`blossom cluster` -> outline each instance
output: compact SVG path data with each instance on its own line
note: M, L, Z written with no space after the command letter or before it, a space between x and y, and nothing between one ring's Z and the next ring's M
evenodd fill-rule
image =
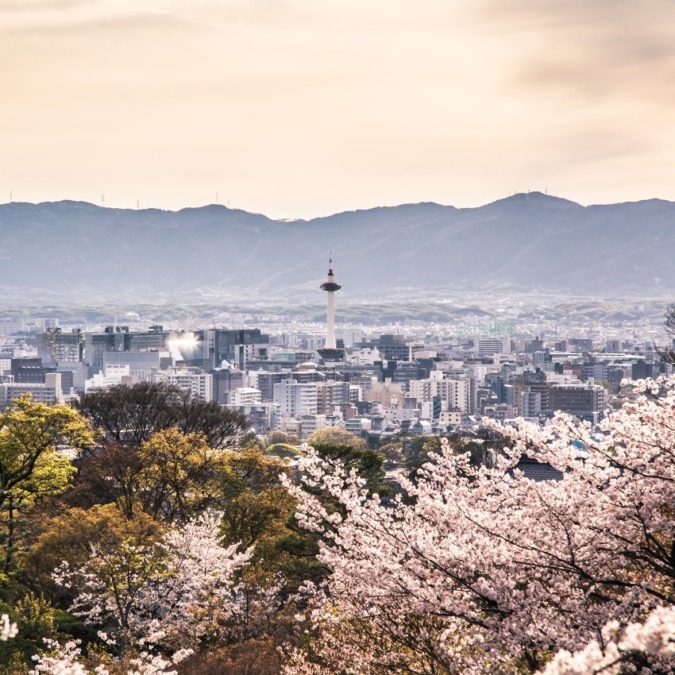
M620 626L615 620L606 626L603 633L607 640L603 648L595 639L583 649L573 653L562 649L545 668L542 675L586 675L600 673L607 675L616 675L621 672L622 665L634 653L640 653L663 659L666 666L669 658L675 655L675 607L661 607L654 610L643 623L634 623L626 627L621 637L616 638Z
M458 671L466 673L543 665L550 654L564 649L569 654L594 641L603 655L608 644L606 625L626 629L617 649L626 649L633 625L641 625L655 608L673 605L675 497L675 378L639 384L632 400L610 415L598 429L559 413L545 429L522 423L515 428L493 425L506 442L488 466L473 466L468 456L454 451L446 441L414 480L401 480L402 493L387 502L369 493L362 478L310 451L302 462L305 486L287 485L299 502L297 517L302 526L320 536L320 560L332 571L325 588L312 598L316 661L343 672ZM523 455L550 464L562 473L562 480L538 482L527 478L516 468ZM314 672L307 659L299 672Z
M182 526L170 529L156 546L140 546L127 541L110 555L104 555L94 547L86 564L74 570L64 563L55 572L54 577L58 584L77 592L71 610L92 625L107 626L106 631L98 630L99 638L111 647L123 641L137 648L140 654L130 662L129 675L176 675L172 667L193 653L188 644L194 644L223 619L238 611L239 598L233 580L235 572L248 563L253 551L237 552L237 545L221 547L219 530L220 516L208 511ZM48 656L41 656L33 672L57 672L56 667L66 668L63 672L87 673L79 661L81 654L77 643L72 641L62 646L52 642ZM97 675L106 675L105 666L96 669Z

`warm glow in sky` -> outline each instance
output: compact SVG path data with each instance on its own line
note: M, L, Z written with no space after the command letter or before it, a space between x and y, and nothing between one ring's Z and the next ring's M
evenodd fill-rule
M624 201L653 197L675 200L675 1L659 0L0 0L0 202L17 201L80 199L110 206L179 208L215 202L279 217L306 217L378 205L428 201L474 207L518 191L541 190L584 203Z

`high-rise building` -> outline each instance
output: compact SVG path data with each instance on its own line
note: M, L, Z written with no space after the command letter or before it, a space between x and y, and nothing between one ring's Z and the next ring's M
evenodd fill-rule
M74 330L70 332L62 332L60 328L55 327L37 335L36 340L38 355L45 363L74 362L80 362L83 356L84 340L84 336L79 329Z
M170 337L170 332L164 330L161 325L150 326L147 331L135 332L130 332L128 326L106 326L103 333L86 333L84 344L84 361L96 371L103 369L105 352L120 351L138 352L147 351L164 351L168 349L167 345Z

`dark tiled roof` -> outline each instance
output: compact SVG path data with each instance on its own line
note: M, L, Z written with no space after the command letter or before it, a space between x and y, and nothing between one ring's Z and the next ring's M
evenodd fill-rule
M516 467L523 472L525 478L539 482L551 480L558 481L562 480L563 476L562 472L556 469L548 463L544 462L539 462L533 459L522 457Z

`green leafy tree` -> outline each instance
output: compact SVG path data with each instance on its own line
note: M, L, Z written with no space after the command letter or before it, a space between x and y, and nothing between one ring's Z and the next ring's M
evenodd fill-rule
M140 469L137 482L136 495L144 511L150 515L170 522L177 518L183 520L204 510L216 502L221 486L225 460L223 451L215 450L208 445L205 435L198 433L183 434L175 427L155 433L139 450Z
M266 443L268 447L278 444L297 445L301 445L301 440L297 435L279 430L272 430L266 437Z
M301 456L300 450L290 445L283 443L277 443L266 448L265 453L269 456L273 456L284 459L293 459Z
M72 504L85 505L96 503L115 503L127 518L132 518L139 510L164 521L184 520L222 501L223 490L227 489L228 451L210 448L205 434L195 433L184 434L174 426L154 433L138 447L114 441L106 441L98 447L84 454L81 460L76 492L72 499Z
M30 546L21 556L22 578L24 584L34 592L43 596L57 606L67 604L67 595L62 588L55 584L52 575L53 571L65 560L73 569L82 565L90 558L92 545L106 551L113 550L118 543L130 537L148 542L156 542L164 530L164 525L140 511L131 522L113 503L84 509L75 507L47 520Z
M361 449L366 447L366 441L352 433L340 428L332 427L326 427L316 431L308 438L308 444L314 447L318 445L325 446L329 445L342 446L349 446L356 449Z
M239 452L230 452L223 457L224 469L222 479L222 492L219 505L223 513L223 525L226 542L240 541L245 549L255 544L257 557L271 554L271 545L274 539L285 533L285 524L294 512L295 502L280 483L279 478L280 474L289 472L289 467L285 460L265 455L261 450L254 448L246 448Z
M30 397L22 397L14 402L10 408L0 413L0 499L2 558L2 572L6 581L14 566L16 549L21 535L22 514L42 497L58 494L66 489L74 472L70 459L78 450L93 443L93 437L90 427L80 414L67 406L59 405L50 406L32 402Z
M67 630L73 624L73 618L64 611L54 607L44 596L29 592L18 598L11 606L3 608L17 624L18 632L14 638L6 642L0 642L0 673L12 675L28 674L33 664L32 656L42 651L45 646L44 639L56 640L68 636Z

